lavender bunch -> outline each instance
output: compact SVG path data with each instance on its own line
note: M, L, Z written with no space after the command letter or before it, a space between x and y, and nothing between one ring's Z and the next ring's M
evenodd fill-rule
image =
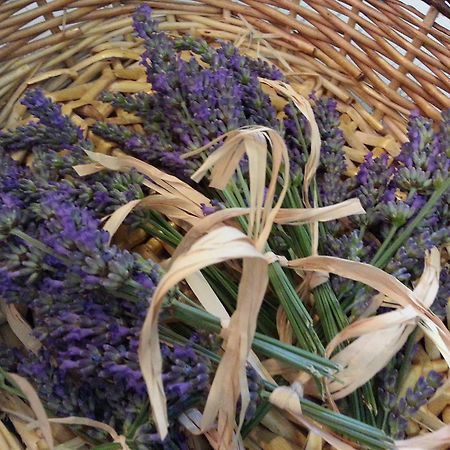
M28 91L21 103L26 106L31 114L38 119L38 121L29 123L16 129L12 132L8 132L0 131L0 143L7 151L27 150L31 150L35 148L45 148L58 151L59 150L67 149L76 152L85 143L81 129L73 124L68 117L63 115L61 110L61 106L47 99L39 89L34 91Z
M203 42L187 38L173 40L167 34L160 32L148 6L143 4L134 15L134 26L137 33L144 41L145 51L142 57L142 63L146 69L148 81L152 84L153 94L128 95L105 93L102 99L142 117L145 134L138 134L124 127L102 123L94 124L93 131L103 138L117 143L126 151L148 162L159 166L183 179L188 179L199 163L199 159L182 160L181 155L186 152L201 147L222 134L246 125L256 124L280 127L275 112L268 96L262 92L257 76L279 79L282 73L262 62L256 62L240 54L233 45L222 42L218 49L214 49ZM187 61L182 59L176 51L187 49L199 56L203 64L193 57Z
M112 426L120 433L126 436L128 444L133 450L187 448L187 438L176 422L176 417L187 407L199 403L199 397L203 399L206 394L209 381L209 364L206 359L195 354L189 346L162 347L164 357L163 374L164 387L168 395L168 411L172 422L169 436L162 443L153 424L147 417L148 401L144 383L140 374L129 379L133 372L130 361L136 359L137 340L135 334L131 345L113 345L105 344L105 352L100 356L91 343L84 347L85 356L92 361L89 363L105 367L98 375L89 370L58 364L54 357L62 354L62 350L44 348L37 356L15 354L16 359L7 366L3 362L3 367L16 372L34 381L41 399L50 412L58 417L81 416L97 420ZM108 438L103 432L89 428L81 430L97 442L105 442ZM83 344L72 336L70 339L78 345ZM66 334L75 334L76 327L72 330L66 330ZM117 375L128 371L128 377ZM71 353L75 355L75 349L71 349Z
M17 151L25 151L33 156L29 170L15 165L13 169L11 164L6 162L1 166L8 170L19 171L16 175L17 182L21 184L20 192L25 196L32 196L40 192L53 191L56 201L67 202L88 208L96 213L96 217L102 218L129 201L144 197L148 192L142 187L143 177L135 172L110 174L102 172L82 178L78 177L73 168L75 165L90 162L84 150L93 150L93 144L84 138L82 130L71 122L69 118L62 114L60 106L54 103L40 90L31 90L26 92L22 102L38 121L29 123L14 130L0 131L0 145L3 160L10 153ZM4 171L1 177L9 179L12 177ZM36 132L36 126L40 131Z
M40 191L32 198L21 195L20 184L11 182L4 193L11 198L9 206L3 206L0 215L3 238L0 248L1 294L4 300L29 307L34 321L34 332L43 345L38 357L17 354L15 363L10 358L1 361L12 369L35 380L41 397L50 411L60 416L74 415L94 418L126 431L127 424L133 424L137 419L139 410L146 406L147 392L139 368L137 350L139 332L151 295L159 277L159 268L139 256L107 244L107 234L99 229L99 221L93 217L88 209L59 201L58 191ZM195 400L200 403L205 397L209 381L210 364L187 347L178 346L173 349L164 348L165 385L169 400L171 414L174 418ZM155 430L140 427L131 438L138 450L153 441L155 448L173 448L166 442L160 446ZM9 163L1 168L11 175L21 171L14 161L4 158Z
M443 382L443 376L435 371L431 371L425 376L420 377L413 388L408 388L404 397L398 397L398 371L392 367L384 370L380 376L381 382L378 390L380 402L384 412L383 417L382 428L387 429L392 437L399 439L404 439L408 421L418 411L420 407L426 404Z
M403 145L399 156L392 160L386 154L376 158L369 152L360 168L355 180L347 183L347 197L357 196L361 201L368 214L351 218L352 229L340 222L336 222L326 226L329 233L325 241L324 251L332 255L346 257L357 261L370 262L386 270L411 287L423 270L425 251L434 246L440 247L448 244L449 228L448 201L449 200L448 177L450 150L449 144L450 112L443 112L443 119L438 131L434 131L432 122L416 114L411 116L408 128L409 142ZM444 265L441 279L443 283L439 291L435 309L442 315L444 311L443 305L448 291L448 267ZM351 284L333 280L333 286L344 301L349 305L354 299Z
M188 335L187 328L174 326L179 344L162 346L164 386L168 400L171 431L168 442L160 443L146 414L147 394L138 363L137 348L139 332L148 304L161 272L158 266L116 246L108 245L108 234L100 230L100 219L126 202L147 195L138 173L117 174L99 173L79 180L72 167L87 161L84 150L94 148L78 128L40 91L31 91L24 102L38 121L0 134L0 159L6 163L0 169L0 196L3 202L0 212L0 293L7 301L26 305L30 310L36 335L44 346L37 357L17 354L14 361L5 358L19 373L37 380L37 386L50 411L58 415L84 415L108 423L127 436L131 448L185 448L186 441L175 419L186 408L204 403L212 371L211 356L220 353ZM216 49L203 41L190 38L173 39L160 32L148 6L143 5L134 15L134 25L146 48L142 59L153 93L130 95L104 93L103 100L143 118L143 134L125 127L97 122L93 132L119 145L125 151L187 180L203 158L184 160L182 155L207 143L226 132L249 124L268 125L283 133L290 151L294 181L289 193L294 207L302 207L297 191L310 146L310 128L303 116L289 104L280 120L257 78L282 79L278 69L241 55L234 46L222 42ZM367 157L356 180L344 180L345 159L336 101L313 98L313 108L322 139L322 156L315 184L322 205L328 205L358 194L369 213L367 217L347 223L336 222L330 225L322 247L330 254L343 254L347 258L366 261L374 258L392 233L386 223L400 229L414 221L437 187L442 186L448 167L448 126L436 134L418 117L411 134L415 140L392 166L387 158ZM270 317L273 308L283 301L291 308L299 344L320 355L323 347L348 321L329 285L314 292L321 323L316 328L289 278L281 270L271 273L272 291L261 316ZM283 229L275 237L286 252L308 255L308 228L297 226L290 237ZM440 207L417 227L424 241L442 243L439 227L448 211L442 198ZM246 419L250 420L258 410L263 384L255 372L248 368L251 403ZM431 392L420 384L395 410L404 417ZM30 169L14 163L7 154L20 150L33 153ZM321 407L305 399L302 404L315 420L328 420L331 411L322 416ZM335 290L355 302L356 295L349 295L349 287L332 280ZM145 214L129 219L140 226L153 217ZM186 62L177 52L189 50L194 56ZM407 200L398 200L396 191L407 189ZM228 280L228 292L235 292L234 280ZM409 252L407 257L413 260L419 253ZM335 315L330 320L326 307ZM393 414L391 430L396 431ZM419 250L423 242L414 240ZM353 428L346 424L348 436ZM395 254L391 271L395 272ZM438 381L426 380L427 386ZM414 271L412 264L404 270Z
M78 184L63 176L49 177L15 162L1 148L0 196L3 202L0 213L0 232L3 238L0 247L1 296L7 301L27 306L32 314L35 334L44 346L37 357L15 353L2 360L4 367L36 380L38 391L50 411L58 416L80 415L108 423L129 436L133 448L186 448L186 439L176 424L176 417L187 408L205 401L212 367L208 360L196 354L189 345L170 347L163 345L164 384L169 404L169 415L174 420L171 435L163 444L147 419L138 419L142 409L147 409L147 392L139 368L137 353L139 331L160 272L157 266L137 255L108 244L108 234L100 229L99 215L114 210L111 193L105 186L115 186L118 192L132 197L143 192L130 189L125 183L132 180L139 187L140 179L133 180L135 173L102 175L102 184L98 178L84 180ZM255 412L259 393L255 387L248 418ZM256 375L250 373L250 386L259 386ZM106 437L90 431L92 437L102 440ZM107 195L104 204L98 194ZM116 206L122 204L115 198Z

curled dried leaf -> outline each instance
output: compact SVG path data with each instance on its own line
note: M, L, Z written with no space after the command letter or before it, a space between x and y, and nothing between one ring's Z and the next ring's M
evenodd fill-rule
M24 378L16 374L8 373L8 377L18 386L27 399L36 417L37 423L50 450L53 450L54 446L54 442L49 420L37 393L31 384Z
M365 284L375 289L401 307L395 311L373 317L361 319L351 324L338 334L327 347L327 354L331 355L334 349L343 342L352 338L358 338L336 355L332 359L345 367L339 372L338 379L330 383L329 387L334 399L345 397L374 376L401 348L417 323L419 322L447 360L450 349L450 334L442 322L426 308L434 301L439 284L439 251L433 248L426 258L424 272L413 292L392 276L370 265L329 257L311 257L284 263L290 267L298 269L330 272Z
M142 371L148 390L156 425L162 438L166 437L168 424L166 406L166 400L161 377L162 363L159 345L158 328L158 316L166 293L181 280L205 267L232 259L245 258L253 258L260 259L265 263L264 257L244 234L237 229L226 226L222 226L213 230L193 243L187 251L173 258L172 263L168 271L161 280L155 292L141 332L139 350L139 359ZM258 280L258 285L262 284Z
M310 155L305 166L303 181L303 201L306 206L310 208L309 193L310 185L315 176L317 170L319 166L320 158L321 141L320 132L311 105L308 100L297 92L288 84L282 81L260 78L260 82L270 86L282 95L291 101L305 117L310 125L311 133ZM317 255L318 251L319 233L318 222L313 222L310 227L311 231L312 251L312 255ZM317 207L317 200L315 196L313 198L313 206Z
M222 146L213 152L191 178L198 183L211 168L211 179L210 186L220 189L224 189L232 175L236 170L243 155L247 154L249 161L250 195L250 202L248 234L256 240L256 247L261 250L265 245L276 216L281 207L289 185L289 159L286 145L279 133L267 127L251 126L228 133L199 150L205 149L227 137ZM269 147L272 155L271 179L266 190L266 170ZM283 162L283 187L274 205L276 185Z
M1 310L5 314L7 321L13 332L22 343L25 347L28 350L35 354L36 354L42 345L40 341L34 337L32 333L32 329L22 316L15 306L11 304L7 304L3 301L0 301Z
M145 184L158 193L164 195L168 194L185 200L190 203L200 217L203 214L199 205L209 203L209 199L176 177L168 174L151 165L130 156L111 156L89 151L85 152L95 164L88 164L73 166L77 173L81 176L92 174L105 169L124 172L134 169L149 179Z
M450 441L450 425L446 425L448 426L443 427L436 431L426 433L409 439L403 440L399 440L395 441L395 449L420 450L436 450L440 449L447 448Z
M69 416L71 417L59 418L50 418L48 422L69 425L79 425L91 427L105 432L109 434L115 443L117 443L121 445L122 450L131 450L127 444L125 436L119 435L111 426L104 423L89 418L81 417Z
M298 209L292 208L284 208L280 209L275 218L275 222L279 224L290 225L299 225L317 221L322 222L338 219L352 215L365 214L365 211L360 203L359 199L353 198L337 204L324 207L314 208L302 208Z

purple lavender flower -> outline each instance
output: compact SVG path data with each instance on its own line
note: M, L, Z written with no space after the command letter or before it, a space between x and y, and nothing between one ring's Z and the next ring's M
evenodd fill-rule
M41 90L40 89L27 91L22 102L28 109L31 114L40 120L37 123L33 122L9 132L0 132L0 145L3 145L4 149L10 151L22 149L30 150L36 147L46 147L56 151L60 150L69 149L74 151L80 149L80 144L83 145L83 137L81 129L73 124L67 116L62 115L61 107L47 98Z
M420 377L417 382L414 388L408 388L406 395L398 400L396 404L391 407L391 412L389 413L388 422L390 429L390 433L394 438L399 439L404 438L405 432L407 425L407 420L418 411L420 407L426 404L436 391L442 384L443 380L443 376L436 372L432 371L425 377Z
M117 143L125 150L186 180L201 161L198 157L187 162L179 157L185 152L202 146L228 131L250 124L266 125L279 128L276 112L267 96L260 87L258 76L277 78L281 76L280 72L265 63L254 61L241 55L234 46L223 42L218 49L207 49L203 43L186 38L186 42L176 41L159 31L148 6L141 6L134 16L134 25L137 33L143 39L146 50L142 58L153 93L133 96L104 94L103 98L115 105L143 117L145 134L139 135L123 127L100 123L94 126L93 131L104 138ZM177 50L189 47L197 50L209 67L205 68L194 58L184 62L177 54Z

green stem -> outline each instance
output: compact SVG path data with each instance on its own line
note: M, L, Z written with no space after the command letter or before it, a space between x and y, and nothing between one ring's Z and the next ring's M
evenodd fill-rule
M387 422L389 414L389 410L385 408L383 410L381 427L380 428L382 431L387 432Z
M298 369L307 371L307 372L319 377L324 376L332 377L340 368L340 366L326 358L307 351L281 342L275 339L257 332L253 342L253 349L270 358L274 358L287 363ZM216 317L199 308L183 304L176 300L172 300L169 308L173 317L189 325L215 333L220 333L221 329L220 320Z
M108 444L103 444L93 447L92 450L118 450L122 448L122 445L118 443L106 443Z
M411 358L414 347L419 329L417 326L409 336L407 341L403 358L399 371L397 379L397 390L399 391L407 374L410 369L411 365Z
M421 223L437 203L442 195L446 190L450 188L450 176L442 184L442 185L435 190L427 202L420 211L419 213L400 235L392 243L378 259L375 266L380 268L384 268L390 259L403 244L411 235L413 232Z
M382 245L381 245L372 259L370 263L372 265L376 265L377 261L384 253L386 249L387 249L395 235L399 227L400 226L393 224L395 225L392 225Z
M244 440L254 427L258 425L265 416L270 410L272 408L272 404L267 400L263 399L257 409L254 417L249 421L245 423L241 431L241 435Z
M269 280L273 291L285 311L294 333L300 345L314 353L324 354L324 348L317 334L314 329L312 319L303 303L299 297L294 287L279 263L274 263L269 266ZM241 194L241 190L248 195L248 188L243 178L239 181L242 186L238 187L235 180L231 179L227 188L222 191L225 200L230 207L242 207L246 205ZM244 230L247 228L247 218L240 216L239 220ZM271 251L269 245L266 245L265 251Z
M330 428L338 433L348 437L372 448L377 449L388 449L392 448L392 440L384 433L376 428L339 413L336 413L305 398L300 398L299 400L303 411L305 415ZM271 407L269 400L270 394L278 386L266 381L264 383L265 390L261 393L262 401L253 420L246 424L242 432L243 436L247 434L253 426L257 425ZM171 330L164 327L160 327L161 336L171 342L176 343L186 343L188 339L178 335ZM194 351L205 355L215 364L220 363L220 356L205 349L199 346L194 346ZM192 319L198 323L204 324L209 321L217 321L214 317L203 311L198 310L203 319L196 317ZM184 305L174 300L173 305L180 313L186 305ZM272 342L276 340L264 336L262 338ZM301 349L292 347L293 351L301 353ZM277 355L281 356L284 352L279 350ZM280 343L284 347L290 347L290 346ZM311 357L320 358L314 355L310 355ZM256 337L255 342L259 339Z
M54 250L50 247L44 244L40 241L30 236L26 233L19 229L15 228L10 233L35 247L44 252L48 254L52 255L56 257L67 265L71 265L70 259L64 257L59 255L54 255Z

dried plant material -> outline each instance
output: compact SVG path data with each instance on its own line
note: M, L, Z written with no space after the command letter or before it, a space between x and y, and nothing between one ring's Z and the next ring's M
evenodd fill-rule
M0 448L10 450L23 450L23 449L22 445L18 442L17 438L7 429L3 422L3 421L0 420Z
M208 234L200 238L185 252L173 258L170 268L161 280L154 294L141 332L139 350L139 357L141 368L148 390L156 425L162 438L166 437L168 424L165 395L161 378L162 363L159 345L158 328L158 316L164 297L169 289L188 276L207 266L232 259L243 258L258 258L265 267L266 263L264 257L254 246L243 233L236 229L227 226L223 226L213 230ZM239 289L237 312L241 301L249 303L248 299L252 299L257 292L261 297L261 302L264 292L252 287L250 291ZM234 331L235 326L239 327L239 323L234 325L232 316L229 329ZM262 281L258 280L257 285L265 288L263 275ZM227 344L222 362L227 359L227 348ZM229 373L225 381L230 382ZM210 401L210 410L212 405L216 406ZM252 331L246 328L245 332ZM241 286L246 287L246 282ZM234 393L239 396L239 391ZM229 333L234 336L237 333ZM247 354L245 354L244 365ZM240 353L239 358L243 357Z
M430 371L441 372L446 372L450 369L446 361L442 359L438 359L440 360L435 360L427 362L422 368L422 373L425 375L429 373Z
M214 450L218 448L219 445L217 431L212 430L208 432L203 433L201 429L202 413L197 409L192 408L185 412L181 414L178 418L179 423L183 425L189 432L195 436L203 434L207 438L208 442Z
M321 425L303 416L301 412L300 398L303 394L303 391L299 383L295 383L290 387L284 386L276 388L269 397L269 401L276 406L287 412L288 416L295 422L305 427L312 432L320 436L334 448L338 450L355 450L355 448L349 445L328 431Z
M263 248L273 223L277 219L289 179L287 150L280 136L271 130L261 127L250 127L230 134L221 148L212 153L193 177L197 182L212 167L211 185L223 189L234 172L245 152L249 156L250 178L250 208L238 208L220 211L197 221L174 252L173 260L168 273L177 269L174 262L185 258L195 250L199 242L218 230L228 228L220 225L225 220L244 214L250 215L250 234L257 242L257 248ZM241 397L241 415L238 430L242 424L247 404L249 400L245 366L256 325L256 315L251 313L259 310L267 282L267 261L260 253L261 261L253 262L251 272L245 259L238 297L238 307L229 322L224 337L225 354L217 371L205 409L202 430L210 429L217 415L221 449L232 445L235 427L236 401ZM145 364L152 359L147 354L152 353L157 331L151 331L156 325L157 311L159 307L155 301L156 296L161 302L163 294L154 295L148 317L152 315L145 325L149 331L141 335L141 368L150 367L150 371L144 376L149 390L156 422L163 437L167 429L167 418L165 414L165 399L162 385L157 383L160 372L157 359L153 366ZM350 200L344 204L323 209L296 210L292 215L286 214L282 218L285 222L296 221L308 222L339 217L350 212L364 213L358 200ZM221 303L213 297L205 300L210 289L199 279L194 279L193 285L208 310L214 310L223 319L227 319L223 310L217 310L217 305ZM275 187L282 160L285 165L285 188L274 207ZM138 202L136 201L123 207L108 224L115 230L126 215ZM265 191L265 180L268 140L271 144L272 154L272 176L269 188ZM111 169L123 171L127 164L119 163L110 157L98 159L90 155L94 160ZM78 173L90 173L98 169L98 165L77 167ZM161 196L161 204L166 208L168 194L171 188L166 185ZM196 273L190 264L189 269L181 267L185 272L181 279ZM228 367L239 368L235 376L230 376ZM253 286L255 279L266 281L261 285L258 280L259 291ZM150 187L162 190L151 177ZM144 342L150 342L150 349L144 349ZM149 165L142 164L141 173L148 174L142 167ZM145 199L148 204L152 196ZM245 303L239 300L245 298ZM255 276L256 269L259 276Z
M256 239L256 247L261 250L266 243L276 216L281 207L289 185L289 159L286 145L279 133L267 127L251 126L230 132L212 141L207 145L184 156L188 157L197 154L227 137L222 146L213 152L191 178L198 183L211 168L211 179L210 186L219 189L224 189L237 167L244 153L248 154L249 164L250 190L249 235ZM265 190L266 168L268 154L268 142L272 153L272 165L269 186ZM277 202L274 204L276 185L282 162L284 166L283 176L284 182L282 190L278 196Z
M436 450L444 448L448 448L448 445L450 441L450 425L446 425L438 430L430 433L426 433L422 435L412 438L404 440L399 440L395 442L396 449L418 450Z
M28 425L30 422L35 420L26 414L17 413L17 408L30 410L26 404L16 397L13 397L3 392L0 401L2 411L7 414L17 434L27 450L39 450L39 447L43 440L40 434L35 430L30 430ZM13 406L12 410L7 406Z
M186 277L186 280L189 286L192 290L205 310L222 320L228 320L230 316L214 291L206 280L202 273L199 271Z
M24 319L20 313L13 304L7 304L1 300L0 305L2 311L5 315L8 323L14 333L27 350L28 350L36 355L38 351L42 345L40 341L33 336L31 327Z
M147 76L144 68L141 66L129 66L131 67L124 68L120 67L116 68L117 67L113 68L113 72L116 76L117 78L121 78L127 80L132 80L136 81Z
M260 78L260 82L270 86L282 95L291 100L298 109L306 118L311 128L311 151L305 167L303 186L303 197L305 205L309 206L309 188L311 183L314 178L319 165L321 142L320 133L311 105L307 99L298 93L288 84L283 81Z
M309 194L310 185L315 176L319 163L320 158L321 140L319 129L311 105L308 100L295 91L290 85L278 80L260 79L260 82L268 85L272 87L278 92L289 99L305 117L310 125L311 133L310 154L306 163L303 176L303 201L306 207L310 207ZM318 222L313 222L310 227L311 231L311 255L318 255L319 233ZM313 206L317 208L317 198L315 194L313 197Z
M226 323L228 328L230 316L216 294L200 271L186 277L186 281L196 296L202 306L210 313L221 319L223 325ZM263 379L271 382L275 382L269 373L253 351L251 351L248 357L248 361Z
M252 341L256 328L258 312L262 303L268 282L267 263L262 255L253 260L249 259L250 254L244 256L242 275L239 289L236 309L231 317L224 344L225 352L221 360L209 393L204 413L204 419L201 427L206 430L212 426L217 415L218 417L218 430L220 438L220 449L229 449L231 445L235 426L236 404L240 396L241 406L238 429L242 427L245 418L245 414L250 400L246 370L246 361L251 348ZM233 368L231 374L229 368Z
M151 92L151 84L146 82L135 81L125 80L115 81L109 86L109 90L112 92L132 93Z
M445 408L442 412L442 419L444 423L449 424L450 424L450 405L449 405L445 407Z
M35 414L37 423L48 446L50 450L53 450L54 446L53 437L48 417L38 395L32 385L24 378L16 374L8 373L8 377L18 386L29 402L31 408Z
M114 241L119 247L124 249L131 250L140 245L145 243L149 238L149 236L146 231L139 227L133 227L130 225L126 225L122 224L117 231L114 236Z
M334 205L316 208L302 208L298 209L292 208L284 208L280 209L276 216L275 221L276 223L286 225L300 225L317 221L322 222L334 220L352 215L365 214L365 212L358 198L353 198Z
M118 434L111 426L101 422L91 419L82 417L78 417L70 416L71 417L59 418L54 418L48 419L50 423L62 424L67 425L78 425L91 427L105 432L109 434L115 443L117 443L121 445L122 450L130 450L129 446L126 443L126 437Z
M285 411L293 415L302 415L302 411L301 407L300 400L303 396L303 389L300 383L294 383L290 386L285 386L277 387L271 394L269 398L270 403L284 411Z
M290 364L284 362L273 358L270 358L263 361L262 363L267 372L272 376L281 375L288 381L294 381L298 373L298 369L294 369Z
M160 212L172 220L185 222L191 225L197 223L199 218L204 217L201 212L200 205L193 205L192 201L169 194L154 194L144 198L131 201L121 206L112 214L108 217L103 227L103 229L109 232L110 236L110 243L112 238L122 224L125 219L138 205L143 208L148 208Z
M106 50L84 59L71 68L73 70L77 72L84 68L92 65L97 62L105 59L116 58L124 59L129 60L133 60L137 61L140 60L141 54L138 50L134 50L122 48L114 48Z
M140 160L130 156L112 156L100 154L94 152L86 151L87 155L97 164L77 165L74 168L80 176L84 176L95 173L106 168L112 170L125 172L134 169L149 179L145 184L156 192L162 195L170 195L178 198L182 198L190 204L192 209L200 218L203 214L199 205L204 204L209 204L209 199L185 183L174 176L168 174Z
M323 448L323 442L322 438L318 435L312 432L311 431L308 435L307 442L305 447L304 450L322 450Z
M266 448L268 450L295 450L295 448L290 442L285 439L281 437L277 436L271 441L270 442Z
M293 344L293 331L288 319L285 311L280 305L277 310L276 319L276 324L279 337L281 341L289 344Z
M78 437L72 439L62 443L60 445L56 446L54 450L85 450L86 448L86 441Z
M439 348L444 357L450 354L450 333L435 315L427 309L433 301L438 289L440 268L439 253L437 249L432 249L425 262L425 266L422 276L413 292L393 277L370 265L348 261L330 257L310 257L284 263L291 267L298 269L330 272L357 281L362 282L377 290L391 300L404 307L395 311L378 316L359 320L351 324L335 337L327 347L327 354L331 355L339 344L351 338L358 338L331 359L345 366L339 373L339 379L330 383L329 387L335 399L344 397L366 382L381 370L406 341L419 319L425 331ZM367 353L367 348L377 349ZM379 345L382 341L384 346Z
M438 417L430 412L426 406L422 406L414 415L414 420L420 425L422 429L429 431L436 431L444 427L446 425Z
M303 446L306 441L306 437L299 428L287 419L283 413L275 408L271 408L261 421L261 424L275 434L284 438L294 443L299 446Z
M435 360L439 359L441 355L439 351L434 344L427 335L426 337L425 335L424 342L425 349L431 360Z
M415 386L418 380L422 374L422 367L419 365L412 365L408 372L405 376L402 382L401 388L399 392L399 396L403 396L405 395L408 388L409 388L413 389Z
M415 314L411 307L408 314L387 313L375 318L383 319L383 315L390 315L395 324L378 324L383 328L371 330L371 326L376 327L371 323L362 323L365 333L331 359L340 364L345 367L338 373L336 381L332 381L329 385L329 389L335 399L340 399L350 394L369 380L386 365L392 358L404 345L408 337L415 327ZM346 331L351 325L337 336L343 337L347 336ZM362 319L367 322L371 319ZM404 313L401 309L398 313Z
M109 232L109 237L108 244L109 246L114 235L130 212L143 200L139 199L135 200L129 202L115 210L106 221L103 226L103 230Z
M34 76L28 80L27 79L27 84L30 85L38 83L46 80L52 78L57 77L61 75L67 75L73 79L76 79L78 75L78 72L72 69L56 69L48 71L47 71Z

